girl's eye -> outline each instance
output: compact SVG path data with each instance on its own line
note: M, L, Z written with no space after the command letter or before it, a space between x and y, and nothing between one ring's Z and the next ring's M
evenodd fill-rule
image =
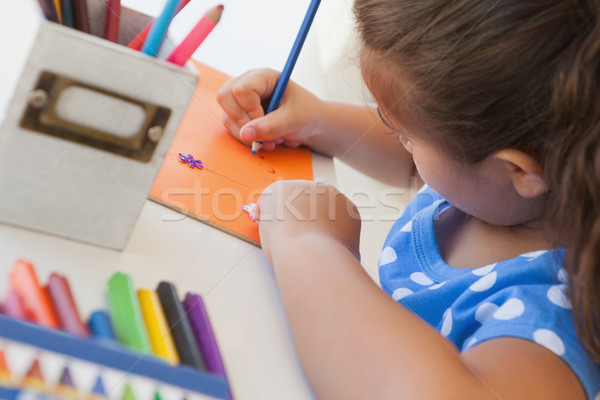
M405 137L401 135L400 134L399 138L402 144L406 149L406 150L412 154L413 150L413 145L411 141Z

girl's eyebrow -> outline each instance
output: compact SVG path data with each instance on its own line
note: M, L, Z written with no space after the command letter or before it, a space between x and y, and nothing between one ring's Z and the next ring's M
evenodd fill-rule
M376 107L377 112L380 119L386 127L387 127L392 130L395 130L395 128L389 124L385 118L384 117L379 107Z

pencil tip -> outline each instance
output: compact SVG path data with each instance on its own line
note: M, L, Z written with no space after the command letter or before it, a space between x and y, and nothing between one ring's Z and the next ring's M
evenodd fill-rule
M251 154L254 155L256 154L256 150L251 150Z

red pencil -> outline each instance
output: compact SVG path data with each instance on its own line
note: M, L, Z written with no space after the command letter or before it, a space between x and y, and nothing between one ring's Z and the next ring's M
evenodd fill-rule
M105 26L104 37L106 39L113 42L118 42L120 20L121 6L120 0L108 0L106 8Z
M155 21L151 21L126 47L136 50L141 50L148 34L154 22ZM175 15L181 11L191 0L183 0L177 10Z

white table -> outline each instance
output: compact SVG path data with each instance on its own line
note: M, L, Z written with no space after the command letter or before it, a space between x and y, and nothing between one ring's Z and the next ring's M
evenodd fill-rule
M24 258L34 263L41 280L45 283L52 271L62 273L69 278L80 311L86 319L94 309L107 307L103 300L106 281L116 271L126 272L132 276L136 288L154 288L162 279L174 282L181 296L189 290L201 294L205 301L221 351L235 398L239 400L300 399L313 398L297 358L272 269L259 248L151 202L147 200L127 246L123 251L114 251L19 228L0 224L0 276L7 277L15 259ZM238 18L234 24L227 25L222 20L221 33L213 38L223 41L212 51L207 39L207 56L197 59L234 75L248 68L263 65L281 69L295 35L288 27L300 23L309 1L295 2L264 1L253 2L253 9L257 14L265 13L265 7L277 7L280 14L271 29L247 14L248 6L234 11L234 1L225 1L227 14L246 16L246 22ZM235 39L253 40L249 32L258 28L256 40L260 41L285 26L284 35L274 35L270 44L260 43L253 51L253 58L236 50ZM334 182L332 160L317 156L315 160L315 177L322 181ZM123 5L151 13L150 5L162 4L161 0L143 1L123 1ZM0 287L0 296L4 296L7 283L6 277ZM217 59L218 48L225 55L225 59ZM261 54L265 54L266 63L261 64ZM227 39L233 44L229 51ZM238 32L247 32L243 37Z

